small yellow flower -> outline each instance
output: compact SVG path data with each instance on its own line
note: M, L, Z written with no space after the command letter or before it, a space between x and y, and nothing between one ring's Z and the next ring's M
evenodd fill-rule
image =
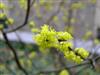
M79 56L76 56L75 60L74 60L77 64L81 64L79 63L83 62L83 59Z
M72 18L71 21L72 25L73 24L77 22L77 19L76 18Z
M89 52L83 48L76 48L75 51L85 59L86 58L89 56Z
M5 69L5 65L4 64L0 64L0 69Z
M100 44L100 41L97 39L95 39L94 42L96 44Z
M4 9L5 8L5 4L1 2L0 3L0 9Z
M71 7L72 9L76 10L77 9L84 8L84 4L81 2L76 2L78 3L73 3Z
M66 32L57 32L57 38L60 40L72 40L73 38L70 33Z
M12 25L14 22L15 21L11 18L8 18L8 21L7 19L6 24Z
M92 2L90 3L96 4L96 1L98 0L89 0Z
M39 32L41 31L37 28L34 28L30 31L35 32Z
M58 47L60 51L66 51L64 52L69 51L69 48L67 47L73 48L73 44L70 42L60 42L59 46Z
M54 16L53 20L56 22L58 21L58 16Z
M31 59L35 57L36 56L36 52L32 52L29 54L29 58L31 58Z
M69 72L68 71L64 69L65 70L63 70L58 74L61 75L69 75Z
M42 29L39 35L38 33L35 37L36 38L34 38L38 45L42 47L43 48L47 48L54 47L57 43L58 41L56 37L56 32L51 28L50 28L46 25L45 25L40 28Z
M34 27L35 26L35 22L34 21L30 21L29 23L30 27Z
M4 27L3 24L0 24L0 29L1 31Z
M0 13L0 19L4 18L5 16L5 14L4 13Z

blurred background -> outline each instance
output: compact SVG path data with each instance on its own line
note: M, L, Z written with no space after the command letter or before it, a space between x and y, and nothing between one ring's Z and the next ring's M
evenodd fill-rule
M93 66L89 64L74 66L78 64L76 64L67 60L58 52L49 52L45 50L44 51L44 52L41 51L38 46L32 38L33 37L34 37L36 33L31 31L32 28L29 26L30 22L33 23L35 23L35 27L32 29L36 28L40 28L43 24L48 24L48 25L53 27L56 31L67 31L72 34L72 35L74 38L74 40L72 40L75 48L78 47L82 47L89 51L91 53L93 60L94 58L95 57L100 56L100 0L30 0L30 10L29 14L28 23L16 31L7 33L7 36L10 42L10 43L16 51L19 60L24 69L30 74L27 75L100 75L100 59L96 62L95 63L95 68L93 68ZM0 2L5 4L7 6L6 7L3 11L3 13L5 13L7 17L10 17L14 19L14 21L13 25L9 25L9 27L4 29L5 32L9 31L19 26L24 23L27 10L27 0L0 0ZM17 66L15 62L13 53L12 53L6 45L5 42L4 38L1 32L0 33L0 75L24 75L24 74ZM2 13L2 10L0 10L0 13ZM66 68L62 69L62 68L66 66ZM45 72L41 72L47 70L46 71L46 74ZM42 74L37 74L40 73Z

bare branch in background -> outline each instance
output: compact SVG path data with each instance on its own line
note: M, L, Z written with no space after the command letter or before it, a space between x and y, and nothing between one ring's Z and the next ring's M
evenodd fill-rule
M30 8L34 5L35 1L36 0L32 0L31 5L30 3Z
M88 64L90 63L86 62L81 64L71 66L67 67L69 66L62 67L64 68L57 69L46 71L42 71L38 74L46 74L58 72L62 71L64 69L69 70L76 67Z
M7 33L13 32L20 29L21 28L25 26L28 22L30 10L30 5L31 1L29 0L27 0L27 9L25 19L23 24L11 30L7 31L4 32Z
M54 17L55 16L58 14L59 14L60 10L60 7L65 3L63 2L65 1L61 0L56 11L53 13L52 14L48 20L47 19L46 24L49 24L50 22Z
M45 71L47 70L43 71L41 71L37 74L46 74L53 73L57 73L63 70L63 69L70 70L70 69L82 66L86 65L84 66L88 65L87 66L89 65L93 67L94 70L95 68L94 69L95 65L94 63L96 63L100 58L100 56L97 56L94 61L91 57L91 59L87 59L86 61L82 63L77 65L68 66L62 67L64 68L50 70L48 71L49 70Z

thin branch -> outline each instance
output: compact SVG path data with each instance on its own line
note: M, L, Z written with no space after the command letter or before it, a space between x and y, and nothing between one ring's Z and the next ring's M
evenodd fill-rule
M64 3L64 1L62 0L59 4L57 10L53 13L52 14L48 20L47 19L46 24L49 24L52 19L60 12L60 8Z
M35 2L35 0L33 0L31 4L30 5L30 9L32 7Z
M30 2L32 1L28 0L27 1L27 9L25 19L23 24L19 26L14 29L7 31L4 32L7 33L8 33L16 31L25 26L28 22L30 10Z
M95 58L95 62L96 61L100 60L100 56L98 56Z
M85 66L82 68L76 73L74 74L77 75L81 75L79 74L91 66L89 65L87 66Z
M42 71L37 74L45 74L51 73L55 72L53 73L57 72L55 73L59 72L64 69L69 70L73 68L78 67L80 66L89 64L89 62L84 62L84 63L76 65L71 66L67 67L69 66L62 67L64 68L57 69L46 71Z
M82 57L80 58L84 60L85 60L81 55L77 53L70 47L67 48L75 53L75 55Z
M5 32L2 31L3 36L5 40L6 45L8 46L14 55L14 58L17 65L20 70L26 75L28 75L27 71L23 68L18 58L18 56L15 49L13 48L9 41L7 36Z
M62 67L64 68L57 69L46 71L42 71L37 74L45 74L51 73L55 72L53 73L59 72L64 69L69 70L73 68L79 67L85 65L90 65L94 68L92 69L95 69L95 64L93 63L96 63L100 58L100 56L97 56L93 61L91 57L91 59L86 59L88 60L82 63L77 65L68 66Z

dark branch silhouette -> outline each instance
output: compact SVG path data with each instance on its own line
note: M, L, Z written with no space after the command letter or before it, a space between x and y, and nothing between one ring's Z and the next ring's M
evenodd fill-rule
M7 33L8 33L16 31L25 26L28 22L30 10L30 5L31 1L29 0L27 0L27 9L25 19L23 24L11 30L7 31L4 32Z
M9 41L7 36L5 32L2 31L3 36L5 40L6 45L9 47L12 52L14 56L15 61L18 67L21 71L24 71L22 72L26 75L28 75L27 71L23 68L18 58L18 56L15 49L13 48Z
M100 57L99 55L98 58L97 56L93 62L90 60L94 60L92 58L82 63L77 65L68 66L62 67L64 68L50 70L41 71L37 74L43 74L56 73L62 71L64 69L69 70L73 68L80 67L80 66L89 65L93 67L93 69L95 69L93 64L95 61L96 63L98 59L99 61Z

